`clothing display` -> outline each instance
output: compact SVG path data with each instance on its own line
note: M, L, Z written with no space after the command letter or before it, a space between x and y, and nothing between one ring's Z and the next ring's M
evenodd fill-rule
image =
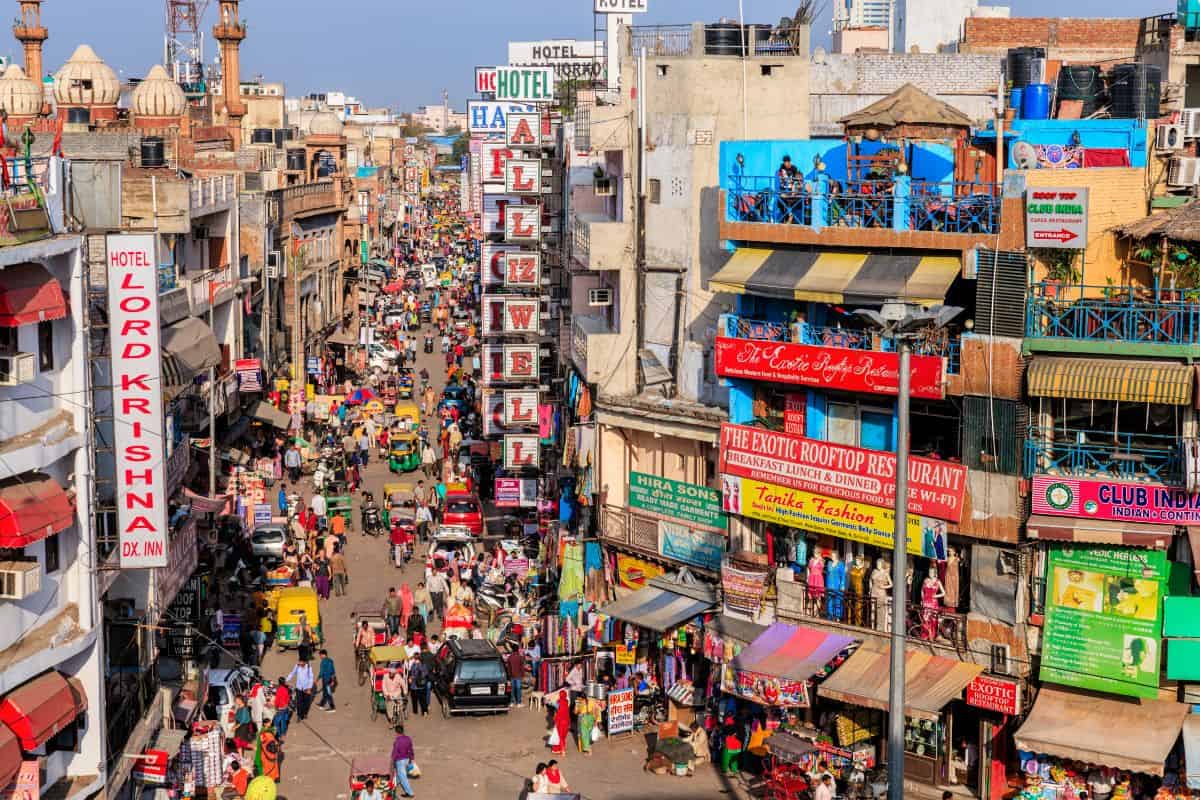
M824 578L827 595L826 610L827 618L834 621L841 621L844 613L844 596L846 585L846 566L841 560L835 558L830 561Z
M945 564L945 575L942 580L945 591L943 603L946 607L957 610L959 603L960 574L961 564L957 551L952 548Z
M861 559L856 559L848 574L848 583L850 596L849 603L849 617L852 625L862 625L864 614L864 586L866 578L866 568Z

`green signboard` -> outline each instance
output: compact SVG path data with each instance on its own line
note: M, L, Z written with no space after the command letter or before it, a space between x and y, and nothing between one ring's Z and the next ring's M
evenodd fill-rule
M1162 615L1162 602L1168 571L1167 558L1162 551L1070 547L1050 549L1047 567L1046 613L1040 679L1046 681L1109 693L1154 699L1158 695Z
M721 509L720 493L715 489L638 472L631 472L629 483L630 507L654 513L660 516L689 523L695 526L721 530L726 530L727 520Z
M365 239L360 242L360 251L361 263L365 266L368 262L368 258L369 250L368 243Z

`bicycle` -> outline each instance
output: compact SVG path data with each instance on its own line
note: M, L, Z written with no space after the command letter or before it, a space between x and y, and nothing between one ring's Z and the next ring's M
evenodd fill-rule
M356 668L359 686L365 685L372 675L372 666L369 659L369 650L362 648L356 648Z
M407 720L408 708L408 697L406 693L398 698L389 698L387 701L386 715L389 722L393 727L403 724Z

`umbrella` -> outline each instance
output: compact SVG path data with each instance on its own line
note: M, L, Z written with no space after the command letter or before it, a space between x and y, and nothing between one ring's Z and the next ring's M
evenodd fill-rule
M400 281L393 281L383 286L382 290L386 293L393 294L403 291L405 285Z
M295 436L290 439L291 442L299 445L305 448L311 447L311 444L306 440L297 436Z

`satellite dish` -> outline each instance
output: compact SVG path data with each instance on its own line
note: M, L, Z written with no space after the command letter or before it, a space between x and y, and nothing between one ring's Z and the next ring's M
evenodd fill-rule
M813 49L812 58L813 63L824 64L827 56L827 52L824 47L819 45Z
M1012 146L1012 154L1013 160L1017 167L1021 169L1033 169L1037 167L1037 155L1036 150L1033 145L1025 141L1019 141Z

